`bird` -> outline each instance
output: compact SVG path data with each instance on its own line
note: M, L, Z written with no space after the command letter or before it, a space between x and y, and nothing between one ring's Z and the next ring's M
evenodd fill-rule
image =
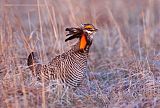
M93 39L93 35L97 32L98 29L96 28L91 24L81 24L81 26L79 27L72 27L64 29L69 33L66 35L67 39L65 39L65 43L66 42L73 39L78 38L78 39L77 43L74 44L71 49L55 57L49 62L46 64L41 64L39 59L38 53L34 52L31 52L28 57L27 64L32 72L35 77L36 75L37 79L42 80L42 79L50 81L51 80L57 80L61 83L64 84L69 87L74 88L78 87L82 82L84 78L86 69L87 69L87 63L89 52L89 50L92 44Z

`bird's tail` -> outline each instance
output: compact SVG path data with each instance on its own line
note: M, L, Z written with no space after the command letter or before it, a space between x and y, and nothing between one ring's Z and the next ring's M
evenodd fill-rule
M37 69L40 70L37 68L41 67L40 60L38 53L34 52L31 52L28 57L27 64L34 75L36 75L37 71Z

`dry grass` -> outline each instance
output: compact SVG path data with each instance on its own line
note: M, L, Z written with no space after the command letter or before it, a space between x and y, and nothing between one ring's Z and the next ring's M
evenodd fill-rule
M121 1L113 0L22 0L1 0L0 3L0 107L5 108L34 107L45 107L49 108L70 107L76 108L87 107L87 108L94 107L100 108L104 107L115 108L128 108L132 107L137 108L159 108L160 106L160 37L160 0L134 0L130 1L126 0ZM53 87L55 82L50 82L49 85L36 82L34 77L32 75L27 66L27 56L32 51L37 51L41 56L43 63L47 62L52 58L61 53L69 49L75 42L64 43L65 35L65 27L78 26L82 23L91 23L96 26L99 30L94 39L94 41L90 51L90 55L88 63L90 73L89 77L84 80L83 85L73 92L67 91L65 96L61 100L60 97L64 90L59 86Z

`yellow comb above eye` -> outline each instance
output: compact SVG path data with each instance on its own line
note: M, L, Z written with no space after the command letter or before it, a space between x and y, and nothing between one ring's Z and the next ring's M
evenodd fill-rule
M93 26L92 25L88 25L83 28L87 29L93 29Z

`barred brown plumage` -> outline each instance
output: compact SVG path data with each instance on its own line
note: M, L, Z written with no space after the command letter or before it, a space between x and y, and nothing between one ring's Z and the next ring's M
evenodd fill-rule
M67 28L66 31L70 31L68 32L70 33L65 36L71 36L64 41L67 41L75 38L79 38L79 39L78 43L73 46L72 47L70 50L60 55L59 55L52 59L52 61L45 65L40 64L38 58L39 60L39 58L36 52L31 52L29 56L28 57L28 65L36 77L41 80L43 78L46 80L59 80L59 82L63 83L68 86L70 87L74 87L74 88L80 85L84 77L84 72L86 71L87 67L87 61L88 57L89 49L92 43L93 37L91 36L97 29L91 24L81 24L83 25L79 28Z

